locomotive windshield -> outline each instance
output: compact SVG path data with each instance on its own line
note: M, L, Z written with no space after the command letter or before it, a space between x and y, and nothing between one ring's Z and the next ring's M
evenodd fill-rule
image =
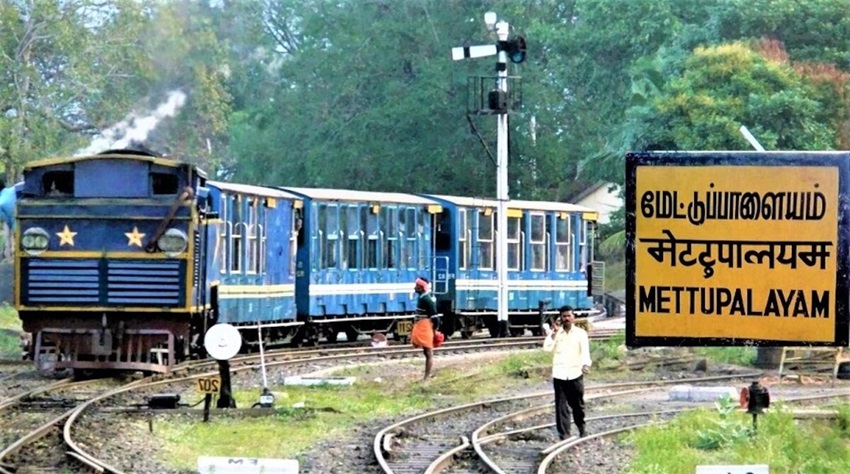
M165 165L144 160L100 158L81 160L35 167L26 172L24 195L48 198L74 197L79 198L143 198L174 197L178 195L180 190L188 184L189 178L186 168Z

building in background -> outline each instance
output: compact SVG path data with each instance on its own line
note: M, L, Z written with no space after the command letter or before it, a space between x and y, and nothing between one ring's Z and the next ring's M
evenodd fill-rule
M599 213L598 224L607 224L610 220L610 214L620 208L624 203L620 196L620 189L619 185L607 182L598 182L569 199L568 202L578 205L588 207L595 210Z

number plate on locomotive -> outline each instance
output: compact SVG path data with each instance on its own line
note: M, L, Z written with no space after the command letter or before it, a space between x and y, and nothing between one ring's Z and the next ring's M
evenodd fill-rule
M412 332L413 322L411 321L399 321L396 325L396 329L398 334L403 335L409 334Z
M213 394L219 393L221 385L221 380L220 376L213 376L209 377L204 377L196 379L196 391L200 393Z

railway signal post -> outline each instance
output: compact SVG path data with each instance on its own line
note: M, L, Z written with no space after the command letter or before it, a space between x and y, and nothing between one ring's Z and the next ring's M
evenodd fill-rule
M503 20L497 22L497 15L493 12L487 12L484 17L488 31L495 31L499 41L494 45L484 45L452 48L452 59L457 60L497 55L496 73L496 87L487 94L487 108L483 107L483 102L471 113L496 114L498 130L497 141L497 246L496 260L498 279L498 309L497 316L500 337L506 337L508 333L508 256L507 207L509 198L508 179L508 122L509 104L507 59L510 55L511 61L518 64L524 61L526 52L526 41L521 35L509 40L509 24Z
M242 340L240 333L233 325L219 323L212 326L205 335L204 342L204 346L210 356L216 359L219 365L220 387L217 408L236 408L236 404L232 397L230 371L229 359L236 355L241 348Z

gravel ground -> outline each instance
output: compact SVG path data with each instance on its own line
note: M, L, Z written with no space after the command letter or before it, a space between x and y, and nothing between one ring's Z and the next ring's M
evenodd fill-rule
M146 420L140 416L134 417L114 416L115 421L106 427L102 421L90 425L83 420L80 441L90 447L90 452L112 462L130 472L143 473L181 474L192 472L170 469L157 460L164 441L149 432ZM343 435L330 439L318 439L310 449L297 455L302 473L335 474L381 473L374 459L372 448L375 432L409 415L396 419L378 419L366 422ZM390 392L393 388L411 384L433 384L447 381L440 371L450 367L461 371L465 368L475 368L487 362L505 357L505 352L485 353L435 357L435 379L421 382L424 359L392 361L370 365L370 370L358 370L358 377L370 380L380 379ZM574 467L580 467L580 472L590 474L616 472L631 456L631 447L606 440L597 440L577 449L567 462ZM710 366L708 371L695 373L679 370L650 373L640 372L630 373L627 377L633 380L665 380L730 373L730 367ZM771 397L829 390L829 384L818 385L812 380L804 380L806 387L786 382L781 390L775 386L775 379L763 378L761 382L771 388ZM630 396L629 405L647 410L660 409L659 404L666 401L666 390ZM551 390L551 381L530 379L507 393L492 393L488 399ZM257 386L257 375L250 377L234 377L234 388L252 388ZM600 402L596 407L591 400L587 409L602 414L608 410L622 411L622 406L610 407ZM435 420L435 430L439 431L441 423L445 431L454 431L452 419ZM338 368L316 367L309 375L318 376L333 374ZM269 382L272 386L282 378L284 373L269 373ZM438 406L449 406L457 404L447 396L438 401ZM604 383L591 374L586 382L590 386ZM746 381L733 383L737 389L750 383ZM846 381L838 381L836 388L849 386ZM729 382L717 382L723 385L734 385Z

